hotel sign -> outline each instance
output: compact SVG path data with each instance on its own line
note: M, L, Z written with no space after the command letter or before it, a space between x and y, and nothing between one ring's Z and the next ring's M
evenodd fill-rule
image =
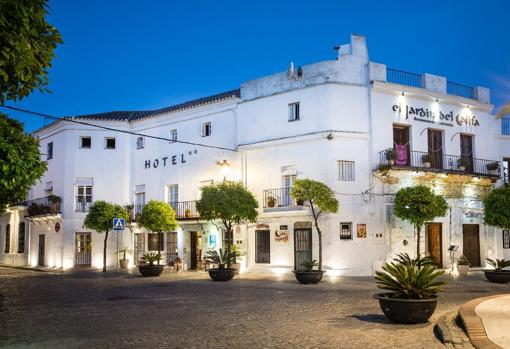
M454 127L456 124L460 126L464 125L475 126L480 126L478 119L473 115L464 115L456 114L452 111L446 113L442 111L434 111L427 108L421 108L405 105L404 111L401 105L393 105L392 110L401 114L405 111L405 120L412 118L417 121L432 123L447 126Z
M160 167L173 166L186 163L189 156L196 155L198 151L196 149L192 151L191 150L186 153L176 154L171 156L167 156L150 160L145 160L144 167L145 165L145 169L156 168Z

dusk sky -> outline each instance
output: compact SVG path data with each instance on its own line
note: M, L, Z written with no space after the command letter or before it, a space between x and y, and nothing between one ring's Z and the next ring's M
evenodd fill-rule
M50 1L51 14L48 20L62 32L64 44L60 45L49 75L51 94L35 93L21 102L8 104L60 117L114 110L137 110L154 109L239 87L241 82L287 69L290 60L297 66L336 58L333 46L348 43L350 33L364 34L367 39L370 60L383 63L392 68L418 73L429 73L444 76L450 80L472 86L485 86L491 89L492 102L498 107L510 98L510 27L508 23L510 1L430 1L417 3L408 1L254 1L250 2L230 1L77 1ZM29 131L42 126L44 121L30 116L3 110L25 122Z

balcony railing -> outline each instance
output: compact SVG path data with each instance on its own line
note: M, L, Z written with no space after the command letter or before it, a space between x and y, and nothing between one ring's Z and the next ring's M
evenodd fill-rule
M295 206L303 206L303 202L298 202L290 196L291 187L286 187L284 188L268 189L263 191L263 208L273 208Z
M502 131L502 135L510 135L510 118L505 118L501 120L502 128L501 133Z
M451 81L447 81L447 94L459 96L471 99L475 99L474 88L472 87L457 83Z
M45 197L29 200L23 203L27 208L27 216L36 216L43 215L56 214L60 213L60 201L61 201L60 197L53 195Z
M180 202L172 202L168 204L174 209L177 221L178 220L196 219L199 218L199 214L196 208L196 201L184 201ZM136 221L138 217L142 212L143 208L146 204L139 204L135 205L128 205L125 207L129 214L131 221Z
M387 68L387 82L393 83L420 88L422 88L422 78L420 74L411 73L409 72L403 71Z
M389 148L379 153L380 166L391 168L409 168L415 170L420 170L434 172L439 172L457 174L465 174L475 176L484 176L496 178L500 178L500 163L493 160L478 159L465 156L448 155L437 152L424 152L408 150L404 153L396 154L393 148Z

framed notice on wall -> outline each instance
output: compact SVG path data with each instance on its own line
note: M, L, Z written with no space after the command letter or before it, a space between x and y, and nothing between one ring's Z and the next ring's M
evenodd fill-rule
M503 230L503 248L506 249L510 249L510 230Z
M366 224L357 224L357 238L366 238L367 236Z

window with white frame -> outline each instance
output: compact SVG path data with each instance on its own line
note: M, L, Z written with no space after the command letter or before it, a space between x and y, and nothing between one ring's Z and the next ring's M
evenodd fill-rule
M204 122L206 123L202 123L202 137L206 137L211 135L212 130L211 126L211 122Z
M94 188L90 185L80 185L76 186L76 205L75 210L79 212L87 212L92 204L92 188Z
M177 129L172 129L170 132L170 139L173 141L177 141Z
M341 222L340 225L340 239L343 240L352 240L352 222Z
M295 102L297 103L292 103L288 105L288 121L295 121L300 120L300 106L299 102Z
M144 147L144 137L138 137L136 143L137 149L143 149Z
M176 184L172 184L174 185L168 185L167 188L167 202L170 204L174 204L178 202L179 201L178 194L178 185Z
M291 195L291 190L294 183L297 177L297 175L283 175L282 178L283 186L281 196L282 203L277 203L282 206L288 206L295 205L295 202Z
M49 160L53 158L53 142L49 142L47 145L47 150L46 154L47 156L47 160Z
M80 148L89 149L91 148L91 137L89 136L83 136L81 137L80 138Z
M135 216L141 214L142 211L145 204L146 197L145 192L145 185L136 185L135 188L134 206L134 210Z
M355 162L353 161L339 160L338 162L337 160L338 166L338 180L341 181L355 181Z
M116 147L116 139L113 137L105 137L105 149L115 149Z

